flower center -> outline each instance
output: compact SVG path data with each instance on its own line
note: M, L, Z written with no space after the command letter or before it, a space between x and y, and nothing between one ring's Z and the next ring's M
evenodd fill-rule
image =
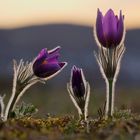
M45 59L42 63L42 65L44 65L48 63L47 59L46 61Z

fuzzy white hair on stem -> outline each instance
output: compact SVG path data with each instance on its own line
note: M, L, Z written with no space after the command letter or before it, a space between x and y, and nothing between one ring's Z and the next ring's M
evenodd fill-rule
M18 65L15 59L13 62L13 67L14 71L13 84L12 93L5 110L4 118L5 122L9 116L10 112L14 110L16 105L27 89L31 88L30 87L38 82L44 82L42 83L46 82L41 79L35 76L32 69L32 62L29 63L28 60L25 64L22 58L19 63Z
M78 112L80 118L82 114L83 114L81 109L75 99L73 92L72 87L70 83L67 83L67 89L70 97Z
M11 96L8 102L6 108L5 106L5 111L1 111L4 113L1 113L4 119L2 120L6 121L10 116L10 114L15 108L20 99L30 87L39 82L44 83L49 79L50 79L58 74L67 64L65 61L64 64L62 68L54 74L50 76L47 78L41 78L36 76L33 71L33 65L35 61L35 58L33 61L29 62L28 61L24 62L22 59L18 62L20 63L18 65L16 60L13 60L13 69L14 73L13 78L13 84ZM3 104L3 102L1 102L1 107Z
M86 84L86 92L85 96L86 94L85 99L85 111L84 113L85 117L86 122L88 118L88 108L90 96L90 86L88 82Z
M122 44L122 45L115 48L110 49L110 48L99 47L99 51L97 55L95 51L95 57L99 66L100 70L100 71L102 75L105 80L106 86L106 107L105 118L108 118L109 115L112 116L114 111L114 101L115 85L119 72L120 68L120 64L125 50L124 44Z
M5 106L4 102L5 94L2 96L0 94L0 117L3 122L4 119L4 112Z
M85 88L85 92L83 96L81 97L76 96L74 93L74 91L72 85L72 80L73 74L71 70L71 72L70 83L67 83L67 89L70 97L74 105L78 111L79 117L80 120L84 119L86 122L88 118L88 108L90 96L90 86L88 82L86 81L84 76L82 68L81 70L80 68L81 72L82 81L83 83Z

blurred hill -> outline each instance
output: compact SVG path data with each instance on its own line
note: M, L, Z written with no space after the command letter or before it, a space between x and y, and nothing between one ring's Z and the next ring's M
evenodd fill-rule
M37 85L32 87L23 97L21 101L25 101L27 103L31 103L35 105L39 108L38 116L45 115L47 112L61 115L62 114L70 113L76 111L69 97L68 93L66 89L66 83L69 81L70 75L71 66L76 65L83 68L86 78L89 82L91 86L91 98L89 108L91 114L97 114L97 109L103 105L105 98L105 84L100 72L94 56L94 51L97 50L97 46L93 37L93 28L84 26L72 25L55 24L53 25L48 25L27 27L15 29L0 29L0 90L0 94L6 94L6 100L8 100L9 93L11 93L12 83L12 75L13 71L12 66L12 59L20 60L22 58L31 61L39 52L43 48L52 49L57 46L62 46L60 60L68 62L68 66L57 76L50 80L44 85ZM116 87L116 99L115 103L117 107L121 107L121 105L125 105L129 108L138 113L140 106L139 100L140 96L139 92L140 74L140 62L139 64L140 56L140 44L139 40L140 33L140 29L137 30L128 30L126 34L126 39L125 43L126 47L126 52L123 58L122 65Z
M93 28L91 27L82 26L65 24L56 24L52 25L34 26L15 29L0 29L0 49L1 47L0 56L0 80L1 78L3 83L6 78L6 81L12 78L12 59L18 60L22 58L25 60L32 60L39 52L42 48L46 48L51 49L57 46L62 46L61 55L61 61L66 61L70 64L63 71L60 75L50 81L50 84L60 85L63 84L69 80L70 72L72 65L76 65L83 68L86 73L87 80L94 84L95 88L96 87L103 83L100 72L94 57L93 50L97 50L97 46L94 40L93 35ZM131 85L133 87L139 86L140 78L140 62L139 64L140 56L140 43L139 39L140 33L140 29L136 30L128 30L126 34L126 39L125 44L126 48L126 52L124 56L120 73L118 85L125 86ZM59 82L60 79L63 82Z

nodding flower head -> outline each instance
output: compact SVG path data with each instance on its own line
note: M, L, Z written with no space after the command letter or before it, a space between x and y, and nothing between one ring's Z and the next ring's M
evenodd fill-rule
M67 64L66 62L59 62L58 59L60 55L59 53L60 47L57 47L52 50L47 51L47 49L45 48L41 50L41 51L35 60L33 64L33 71L36 76L42 78L47 79L52 77L59 73Z
M78 68L75 66L74 65L71 71L71 83L74 95L77 97L83 97L85 95L86 87L86 83L84 75L82 69Z
M112 9L109 9L105 15L106 16L103 16L101 11L98 8L97 14L96 25L96 29L95 34L97 38L97 39L101 46L108 48L117 47L123 40L124 42L124 15L123 17L121 10L120 13L119 17L116 15L114 13Z

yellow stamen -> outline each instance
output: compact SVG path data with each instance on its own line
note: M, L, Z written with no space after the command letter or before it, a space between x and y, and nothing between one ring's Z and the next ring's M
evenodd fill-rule
M48 63L47 59L46 61L45 59L42 63L43 65Z

